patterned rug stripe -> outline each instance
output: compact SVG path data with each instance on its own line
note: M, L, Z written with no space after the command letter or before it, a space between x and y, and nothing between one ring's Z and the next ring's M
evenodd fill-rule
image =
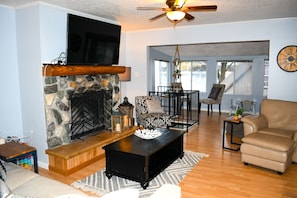
M157 176L153 180L149 182L149 187L145 190L141 187L139 182L135 182L130 180L114 176L110 179L107 178L105 174L105 169L91 175L81 180L76 181L71 185L77 188L81 188L82 190L89 191L101 196L109 192L110 192L125 188L131 188L138 189L140 193L140 198L148 197L164 184L166 183L178 185L180 182L203 157L208 157L208 155L206 154L189 151L185 151L184 157L181 159L179 158Z

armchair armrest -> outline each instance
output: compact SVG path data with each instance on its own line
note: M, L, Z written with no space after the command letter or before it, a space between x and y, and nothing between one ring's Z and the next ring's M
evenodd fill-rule
M251 133L254 133L260 130L260 129L267 128L268 126L268 122L266 118L262 115L257 115L259 116L246 116L241 119L241 120L244 124L244 136L245 136Z

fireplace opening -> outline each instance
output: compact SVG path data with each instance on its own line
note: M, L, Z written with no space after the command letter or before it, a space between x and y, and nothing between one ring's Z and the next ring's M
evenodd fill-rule
M80 94L74 94L70 97L71 105L71 120L70 124L71 134L70 139L78 139L84 136L89 135L92 133L99 132L106 128L105 123L105 115L104 117L106 107L105 106L105 91L90 91Z

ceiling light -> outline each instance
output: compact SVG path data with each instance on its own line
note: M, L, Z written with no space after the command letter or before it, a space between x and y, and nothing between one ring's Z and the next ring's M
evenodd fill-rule
M179 11L168 11L166 14L166 15L168 19L175 22L178 21L182 20L185 16L185 12Z

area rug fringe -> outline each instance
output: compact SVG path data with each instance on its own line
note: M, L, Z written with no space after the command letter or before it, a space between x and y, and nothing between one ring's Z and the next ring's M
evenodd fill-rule
M198 155L202 157L209 157L209 154L196 152L187 150L186 150L183 152L194 155Z
M178 185L180 182L203 157L209 157L209 155L204 153L200 153L191 151L185 151L184 156L182 159L179 158L175 161L155 178L149 182L149 187L145 190L143 190L139 182L135 182L130 180L121 178L116 176L112 176L109 180L105 175L105 169L99 171L81 180L79 180L71 184L71 185L84 191L88 191L100 196L113 191L126 188L130 188L139 189L140 197L143 198L148 197L164 184L166 183Z

